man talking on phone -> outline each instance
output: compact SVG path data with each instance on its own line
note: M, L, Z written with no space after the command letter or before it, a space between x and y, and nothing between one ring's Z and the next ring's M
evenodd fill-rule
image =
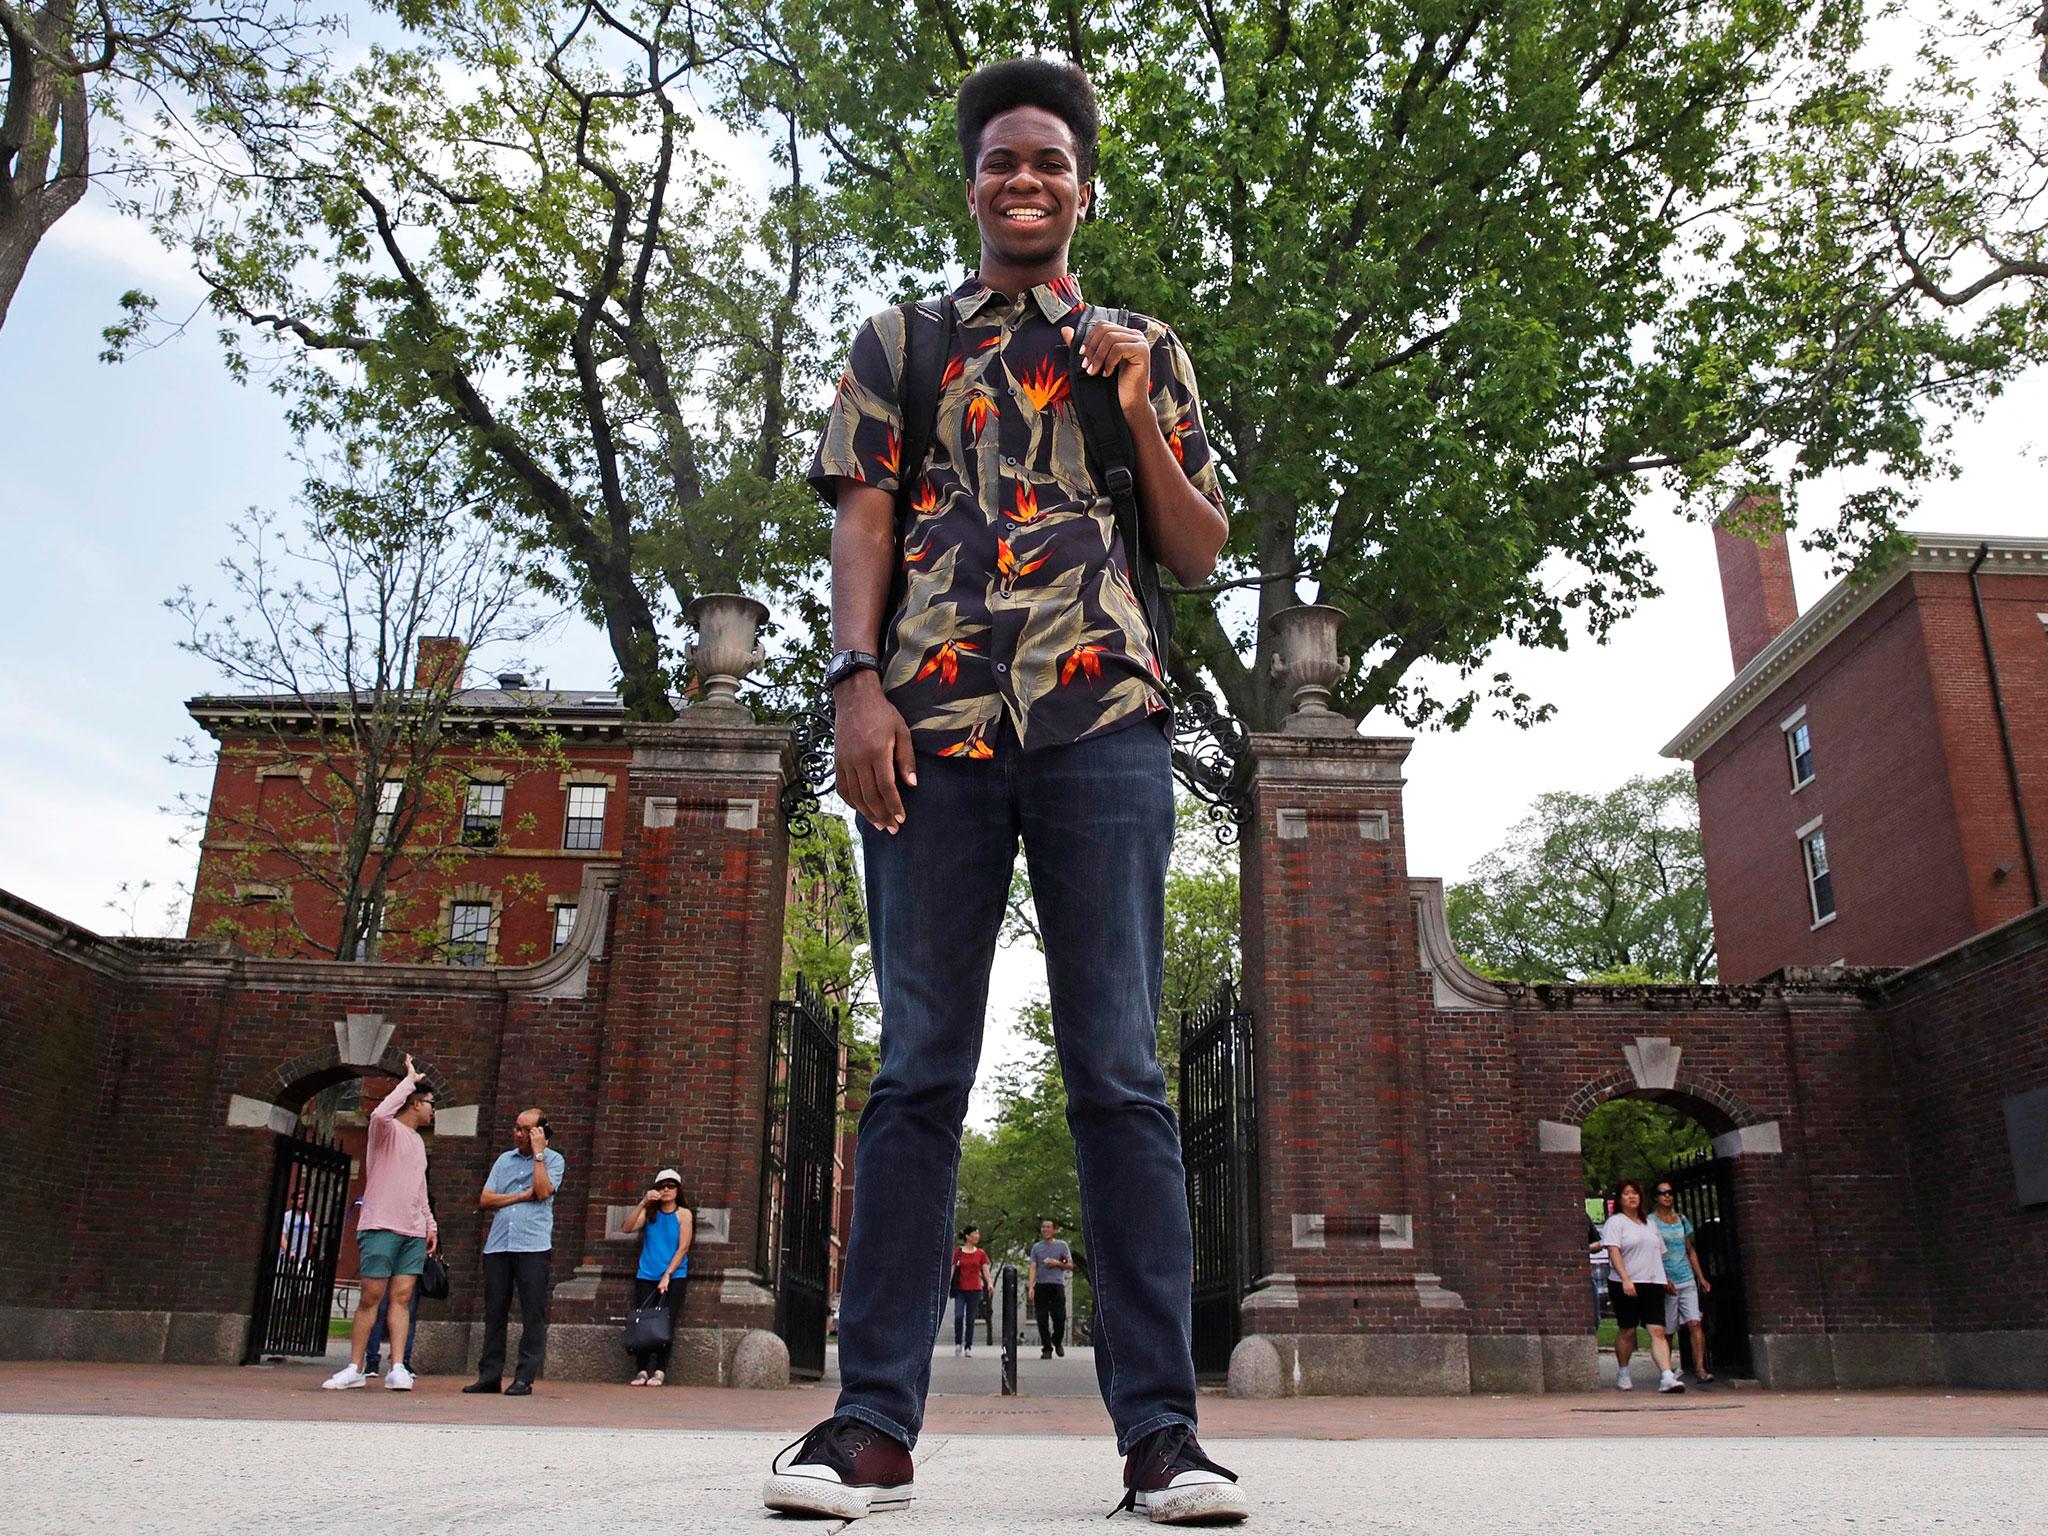
M480 1208L494 1213L484 1252L484 1337L476 1381L461 1389L465 1392L529 1396L543 1361L548 1317L554 1198L567 1169L564 1157L551 1148L549 1123L537 1108L521 1111L514 1125L515 1148L497 1158L479 1198ZM515 1288L521 1305L522 1331L514 1379L508 1388L502 1382L509 1309Z

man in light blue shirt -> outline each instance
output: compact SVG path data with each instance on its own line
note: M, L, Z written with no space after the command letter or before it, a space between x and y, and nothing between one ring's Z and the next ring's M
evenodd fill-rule
M530 1394L542 1362L546 1336L555 1196L566 1171L565 1159L550 1147L551 1131L539 1109L526 1109L516 1118L515 1149L500 1154L479 1197L480 1207L493 1213L484 1253L484 1337L476 1381L462 1389L466 1393ZM514 1380L508 1389L501 1386L511 1297L516 1287L522 1312L522 1331Z

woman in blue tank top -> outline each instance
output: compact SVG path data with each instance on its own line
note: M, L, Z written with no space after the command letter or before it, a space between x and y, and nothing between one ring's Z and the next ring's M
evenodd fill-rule
M680 1176L673 1168L659 1170L653 1185L625 1221L625 1232L642 1234L634 1291L634 1310L644 1307L658 1294L665 1299L671 1326L671 1344L635 1351L636 1375L628 1385L662 1387L685 1293L688 1268L688 1252L693 1234L693 1213L682 1199Z

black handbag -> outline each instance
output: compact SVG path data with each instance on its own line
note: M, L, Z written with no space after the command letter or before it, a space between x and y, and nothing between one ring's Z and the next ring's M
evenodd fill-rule
M627 1314L622 1345L629 1352L657 1349L671 1345L673 1324L666 1297L657 1292L642 1306Z
M448 1267L439 1257L430 1255L425 1260L423 1269L416 1283L420 1296L424 1299L440 1301L447 1299L450 1293L450 1275Z

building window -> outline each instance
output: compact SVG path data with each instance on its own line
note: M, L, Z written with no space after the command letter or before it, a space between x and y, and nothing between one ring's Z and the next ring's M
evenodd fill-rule
M1836 911L1824 832L1816 825L1801 831L1800 842L1815 927L1832 919Z
M564 903L557 906L554 910L553 950L559 950L568 940L574 928L578 909L577 903Z
M503 783L481 782L472 781L467 785L462 836L464 846L485 848L498 846L502 829L505 788Z
M383 914L382 904L371 904L355 949L354 958L357 962L372 962L377 960L381 943Z
M451 911L448 958L451 965L478 966L486 964L492 919L492 905L488 902L458 902L453 904Z
M1797 790L1814 778L1814 764L1809 725L1802 719L1784 732L1791 769L1793 790Z
M563 847L574 850L594 850L602 848L607 790L605 786L576 784L569 787L567 813Z
M384 780L380 785L378 808L373 828L373 841L381 847L388 842L399 810L404 788L404 780Z

